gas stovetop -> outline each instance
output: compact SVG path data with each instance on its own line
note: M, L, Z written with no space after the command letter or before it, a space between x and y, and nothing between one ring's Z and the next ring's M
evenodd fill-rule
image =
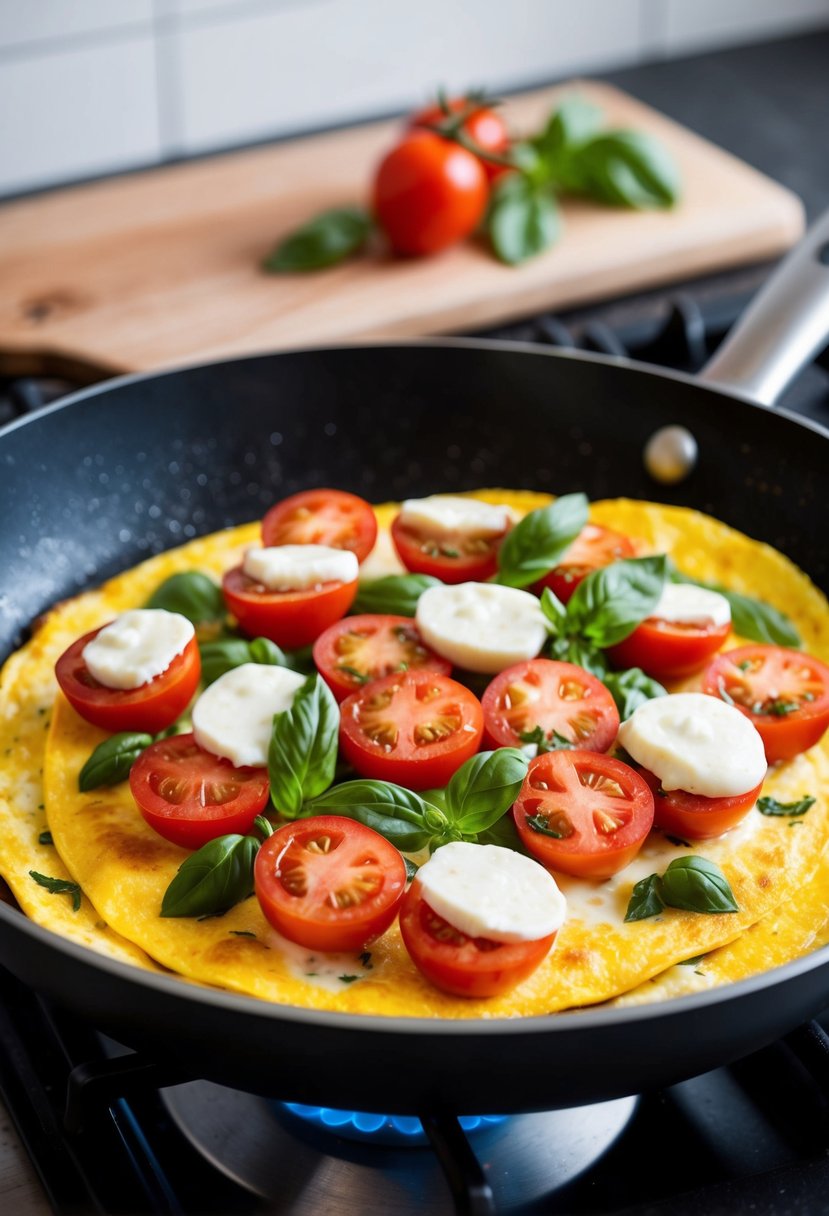
M0 969L0 1089L54 1207L60 1212L190 1213L423 1213L636 1213L682 1216L750 1211L757 1216L827 1211L829 1188L829 1038L817 1021L747 1059L662 1091L567 1111L465 1121L424 1112L422 1122L370 1113L297 1108L191 1078L164 1074L155 1063L121 1048L37 997ZM627 356L693 373L704 364L767 273L762 267L578 311L539 317L486 332L491 336ZM829 359L826 352L788 388L784 407L829 425ZM60 380L0 380L0 423L38 409L76 387ZM405 1084L406 1060L400 1060L401 1084Z

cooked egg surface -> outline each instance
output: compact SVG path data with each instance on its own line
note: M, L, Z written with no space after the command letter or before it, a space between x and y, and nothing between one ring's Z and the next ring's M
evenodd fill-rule
M459 584L429 587L419 598L416 614L416 623L426 644L455 665L477 673L495 674L514 664L537 656L547 637L545 620L537 597L525 591L489 583L468 582Z
M304 676L286 668L249 663L227 671L215 681L197 698L192 711L193 732L197 743L207 751L230 760L235 767L266 765L274 715L290 708L295 694L304 681Z
M161 609L137 609L125 612L104 628L83 648L82 657L92 677L107 688L123 690L138 688L165 672L175 658L183 652L195 634L194 625L182 615Z
M218 577L243 559L244 550L259 537L256 523L166 553L54 610L32 642L9 661L0 684L0 715L7 747L15 751L14 765L0 775L0 867L28 915L66 935L85 933L91 946L112 952L121 944L141 965L154 966L150 956L184 976L287 1004L356 1012L460 1018L532 1015L605 1000L670 972L689 972L673 964L722 948L721 981L773 965L808 947L800 935L774 936L774 919L799 909L813 921L812 940L818 942L829 918L823 897L816 907L812 880L826 839L829 749L825 743L769 774L764 792L786 802L814 792L819 802L797 823L765 817L755 810L728 836L693 848L722 865L741 910L731 916L703 916L671 910L654 919L625 926L623 917L633 882L686 852L654 832L632 867L605 885L562 880L570 911L551 955L530 979L505 997L469 1002L438 993L414 971L395 927L371 947L370 970L357 955L341 974L361 977L344 985L335 974L315 978L316 964L288 957L250 899L223 916L202 922L160 920L157 913L164 891L187 853L157 836L142 821L124 786L78 794L77 773L95 745L107 736L83 721L59 697L46 758L44 724L54 697L53 662L72 640L144 601L163 579L178 570L196 568ZM768 600L793 617L808 651L829 659L829 610L822 595L780 554L707 517L682 509L619 500L593 505L592 519L640 539L642 552L671 551L678 566L692 576L714 580ZM29 879L28 869L75 878L86 892L80 913L74 915L67 897L51 895ZM548 503L548 496L487 490L480 497L525 511ZM50 824L59 852L35 843L44 823L41 766L45 760ZM397 508L377 508L378 521L386 527ZM732 634L726 647L740 643Z

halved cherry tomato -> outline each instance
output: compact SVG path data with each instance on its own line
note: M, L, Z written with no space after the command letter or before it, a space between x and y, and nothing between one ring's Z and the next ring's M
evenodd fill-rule
M540 727L548 740L552 741L554 733L580 749L601 752L606 751L616 738L620 722L618 710L608 689L596 678L577 665L565 662L536 658L507 668L493 679L482 695L485 729L485 747L520 747L526 740L520 737Z
M392 924L406 889L406 868L401 853L380 834L358 822L339 816L321 816L284 825L273 833L260 848L254 866L255 891L265 917L285 937L311 950L332 951L361 950L381 935Z
M751 720L763 740L767 760L770 764L791 758L807 750L820 740L829 725L829 666L817 659L802 652L769 645L758 644L736 648L718 656L707 669L703 678L703 691L732 703Z
M434 537L403 524L399 515L391 523L391 537L400 559L409 571L435 576L449 585L470 581L485 581L496 572L498 550L509 529L494 537L468 537L457 535Z
M545 753L531 761L524 784L513 809L515 824L522 842L535 858L549 868L581 878L606 879L630 863L643 844L653 823L655 799L644 779L628 765L605 755L578 750Z
M334 581L323 583L319 587L298 591L269 591L245 574L242 565L227 571L223 578L222 588L228 608L238 622L242 631L252 637L265 637L288 649L296 649L313 643L323 631L346 614L357 593L357 579L350 582Z
M738 824L755 804L762 790L762 780L757 786L743 794L727 797L707 797L680 790L666 791L662 788L660 779L648 770L640 769L640 773L654 793L654 823L665 832L684 840L712 839L720 836Z
M445 785L457 769L478 750L483 732L483 715L480 703L467 688L445 676L428 671L410 671L385 677L346 698L341 707L340 744L343 756L362 776L388 781L419 790Z
M580 582L596 569L635 555L635 549L629 537L597 524L588 523L564 555L562 562L535 584L534 589L539 595L544 587L549 587L562 603L567 603Z
M200 747L192 734L183 734L158 741L146 749L132 765L129 779L131 792L145 821L164 838L185 848L196 849L219 836L231 833L245 834L250 831L255 818L265 807L269 794L268 773L263 767L234 767L229 760L218 757Z
M476 105L466 97L452 99L446 103L451 114L447 115L443 107L437 104L427 107L413 115L410 121L410 126L433 128L442 126L451 115L457 115L465 110L471 110L462 125L463 133L483 152L502 156L507 152L510 142L508 129L500 114L495 110L485 105ZM504 172L509 171L507 167L497 164L483 156L479 158L490 183Z
M674 678L692 674L702 668L724 643L730 631L730 622L720 626L712 624L701 625L672 622L654 616L643 621L630 635L607 652L612 662L620 668L638 667L657 679Z
M314 643L313 656L316 666L339 702L362 686L390 674L411 670L429 670L448 676L451 671L451 663L428 648L423 641L413 620L402 616L379 614L362 614L348 617L329 627Z
M296 493L282 500L269 509L262 522L263 545L267 547L289 544L317 544L353 551L361 563L368 555L377 540L377 522L372 507L359 496L340 490L321 488Z
M434 911L423 898L421 885L416 877L404 900L400 913L400 930L405 944L416 966L429 981L442 990L462 997L481 998L499 995L511 989L535 971L547 955L556 937L555 933L534 941L503 943L484 938L472 938L456 929Z
M408 255L421 255L435 253L469 236L483 216L488 196L488 180L480 160L460 145L433 132L419 129L407 135L379 164L374 183L373 209L395 252Z
M100 628L83 636L70 646L57 661L55 671L57 680L66 698L81 717L97 726L112 732L131 730L154 734L171 725L187 707L198 685L201 670L199 649L195 638L191 639L181 654L176 656L164 672L134 689L115 689L107 687L94 679L81 656L85 646L100 633Z

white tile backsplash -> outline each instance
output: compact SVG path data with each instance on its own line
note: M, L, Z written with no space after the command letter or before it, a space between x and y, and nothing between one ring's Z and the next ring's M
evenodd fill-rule
M829 24L829 0L561 0L420 0L416 6L393 0L0 0L0 195L130 166L411 107L443 85L455 90L479 84L497 90L652 58Z
M108 46L103 54L100 47L76 49L30 59L16 59L0 63L0 114L7 120L0 123L0 194L155 161L162 155L157 123L154 38L147 36Z

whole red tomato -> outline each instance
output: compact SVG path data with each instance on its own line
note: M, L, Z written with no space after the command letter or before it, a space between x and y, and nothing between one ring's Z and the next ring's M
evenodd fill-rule
M415 130L404 138L380 163L375 179L373 203L375 214L396 253L418 255L435 253L467 237L475 228L483 215L488 195L487 177L480 161L459 144L428 130Z
M412 116L410 123L411 128L425 127L433 129L444 125L454 115L469 111L462 123L463 132L481 151L501 157L508 151L510 140L506 125L497 111L484 105L476 105L474 99L462 97L449 100L445 108L438 103L419 111ZM507 167L482 157L481 162L490 183L506 171Z

